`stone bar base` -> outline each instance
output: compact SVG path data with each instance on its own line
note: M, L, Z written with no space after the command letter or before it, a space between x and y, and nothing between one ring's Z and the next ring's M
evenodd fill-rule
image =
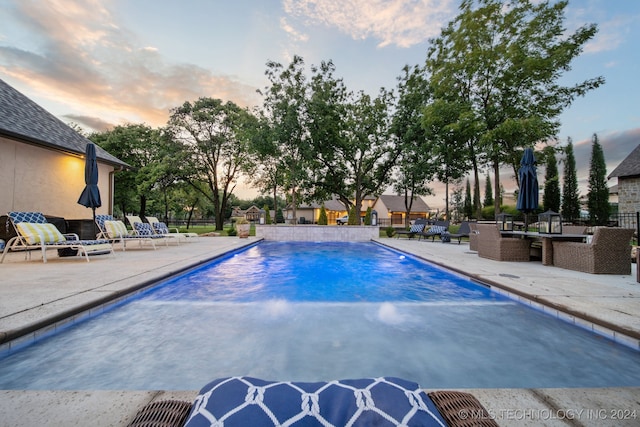
M256 225L255 230L255 234L257 238L274 241L370 241L371 239L379 237L379 227L375 226L341 226L333 225L329 226L311 225Z

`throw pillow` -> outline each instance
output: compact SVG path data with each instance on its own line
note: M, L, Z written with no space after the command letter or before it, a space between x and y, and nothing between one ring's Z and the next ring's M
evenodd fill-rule
M154 233L152 229L150 224L146 223L134 222L133 226L138 235L145 236L150 236L154 235Z
M125 225L122 221L113 221L106 220L104 223L105 230L109 238L116 238L123 237L128 235L128 231Z
M67 240L65 238L53 224L47 223L32 223L22 222L15 225L21 235L27 240L28 244L47 243L53 243Z
M169 230L166 224L162 222L158 222L152 224L154 231L159 234L169 234Z

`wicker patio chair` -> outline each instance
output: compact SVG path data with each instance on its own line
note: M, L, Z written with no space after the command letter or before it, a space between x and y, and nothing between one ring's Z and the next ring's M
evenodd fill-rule
M631 274L631 266L630 243L634 230L622 228L603 228L596 228L591 243L553 241L553 264L558 267L595 274L620 274L627 275Z
M472 251L477 251L478 249L478 234L477 225L479 225L475 222L470 222L469 225L471 232L470 230L469 239L469 249Z
M445 420L448 426L455 427L499 427L489 412L476 397L467 392L443 390L430 392L426 395L433 403L441 417ZM163 400L149 403L139 410L132 421L128 425L128 427L181 427L185 425L193 406L191 402L175 400Z
M519 261L521 262L530 260L530 240L514 237L502 237L495 224L477 224L478 234L478 255L481 257L501 261Z

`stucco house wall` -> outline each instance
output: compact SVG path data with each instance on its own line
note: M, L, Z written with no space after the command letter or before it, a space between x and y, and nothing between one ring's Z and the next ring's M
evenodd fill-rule
M39 211L47 215L63 217L67 219L83 219L92 217L91 210L76 203L84 187L84 158L80 155L74 155L51 149L44 148L0 136L0 216L10 211ZM114 167L98 161L99 175L98 185L101 193L102 207L97 209L96 213L106 214L112 211L113 175Z
M91 141L77 132L4 81L0 79L0 217L11 211L37 211L46 215L62 217L66 219L92 219L92 211L77 203L84 186L84 158L87 146ZM129 165L96 146L96 153L99 172L98 182L102 204L96 213L107 214L112 212L113 198L113 170L129 169Z

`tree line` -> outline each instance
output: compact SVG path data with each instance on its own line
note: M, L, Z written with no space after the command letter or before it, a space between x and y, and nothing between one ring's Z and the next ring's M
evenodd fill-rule
M523 150L545 140L554 144L561 112L577 98L605 83L601 76L564 86L560 80L597 30L596 24L587 24L569 33L564 24L567 1L462 0L458 14L430 44L423 64L403 67L394 90L381 89L374 95L348 89L330 59L307 68L301 56L295 56L287 66L270 60L266 65L267 86L259 90L264 102L254 109L241 108L232 102L204 97L172 109L167 125L156 130L142 124L129 124L89 136L93 141L135 168L132 172L117 172L115 202L122 212L136 211L144 217L150 197L164 207L166 216L176 205L189 215L206 205L216 221L216 227L221 230L239 179L245 177L264 194L271 194L273 210L282 194L294 210L301 202L322 201L335 197L350 211L360 212L364 196L377 196L390 187L405 197L405 209L410 213L413 196L432 194L431 184L437 179L445 184L446 211L449 215L449 187L469 175L473 178L473 216L481 217L479 174L485 167L493 171L494 212L500 212L500 166L512 167L515 177Z
M564 221L571 222L588 219L591 224L598 225L603 225L608 223L612 208L609 202L609 191L607 184L606 164L602 147L596 133L592 138L592 148L588 179L587 201L586 205L587 213L586 218L581 206L576 167L572 139L568 138L566 145L547 146L538 152L539 158L536 164L544 165L543 198L538 212L551 211L560 213ZM485 180L485 188L482 213L482 217L476 217L473 208L478 202L472 199L469 179L466 180L466 187L458 186L453 193L454 216L461 218L469 218L484 219L493 218L494 199L490 176L488 173ZM507 207L502 204L503 189L498 196L498 202L503 210L514 209L514 207ZM561 191L558 163L562 163L564 171ZM563 157L559 162L557 158L558 154Z

